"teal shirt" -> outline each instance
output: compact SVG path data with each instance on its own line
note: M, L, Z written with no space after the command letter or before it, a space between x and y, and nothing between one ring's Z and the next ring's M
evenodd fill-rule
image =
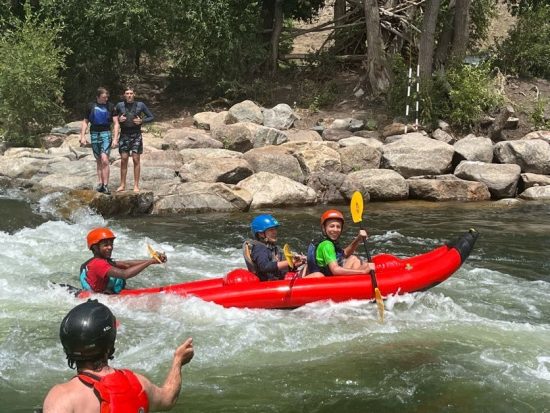
M315 255L316 262L319 267L328 267L329 264L333 262L337 262L337 256L335 248L333 243L329 240L323 240L318 246L316 250L316 257Z

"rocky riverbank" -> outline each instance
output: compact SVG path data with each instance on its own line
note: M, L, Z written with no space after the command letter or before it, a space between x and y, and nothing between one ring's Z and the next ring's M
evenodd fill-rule
M259 107L250 101L244 101L223 112L204 112L193 115L193 126L183 126L181 121L155 123L144 131L145 152L142 156L142 190L138 195L130 191L106 195L93 191L96 180L96 165L90 148L80 148L79 140L80 121L73 122L42 138L43 148L2 148L0 159L0 186L18 188L35 200L49 194L65 217L85 204L105 216L132 214L180 214L219 211L244 211L276 207L310 205L321 203L347 203L354 191L359 190L369 201L392 201L410 199L437 201L477 201L515 198L519 200L550 200L550 131L536 131L520 137L507 132L518 123L507 108L495 119L487 119L485 133L481 136L454 137L444 122L431 134L397 123L387 125L382 131L368 130L371 121L360 111L344 118L319 123L308 130L294 127L298 117L289 105L281 104L269 109ZM118 187L120 158L115 149L111 154L111 187ZM129 174L130 189L133 175L130 161Z

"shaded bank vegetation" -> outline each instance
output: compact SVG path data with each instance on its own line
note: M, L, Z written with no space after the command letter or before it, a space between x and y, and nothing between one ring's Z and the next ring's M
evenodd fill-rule
M465 57L479 52L495 13L496 0L334 0L334 19L307 30L293 27L296 21L311 21L326 4L325 0L126 0L122 2L106 0L8 0L9 6L0 8L0 133L5 141L27 145L29 138L56 125L68 110L77 114L99 84L118 91L122 85L135 83L144 76L160 74L169 78L169 92L177 96L191 96L198 104L218 98L234 100L249 98L264 100L280 80L298 85L295 103L315 109L332 103L339 91L331 79L344 68L351 68L357 75L355 94L364 101L384 102L395 114L403 114L406 99L421 101L420 123L428 127L441 117L462 129L471 128L482 113L494 109L499 103L498 91L492 83L496 72L549 78L550 8L541 0L505 0L519 18L509 37L482 55L485 64L465 65ZM327 32L328 38L321 48L306 56L291 56L292 40L308 31ZM417 64L420 82L419 93L414 87L407 98L410 67L415 78Z

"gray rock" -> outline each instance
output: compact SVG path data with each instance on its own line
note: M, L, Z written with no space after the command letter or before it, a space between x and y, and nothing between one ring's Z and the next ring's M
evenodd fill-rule
M545 186L541 186L531 187L527 189L519 195L519 198L526 200L537 200L550 201L550 185Z
M270 173L266 172L259 172L240 182L236 186L247 190L252 196L251 209L278 207L294 205L311 205L315 203L316 199L316 194L313 189L288 178Z
M495 157L502 163L511 163L520 165L522 172L528 172L538 174L550 174L550 144L541 139L534 139L532 140L504 141L495 144L494 149Z
M245 100L232 106L229 111L226 121L229 124L239 123L246 122L250 122L262 125L264 121L264 116L261 108L253 102L249 100Z
M336 172L324 172L322 173L314 173L310 175L307 181L307 185L315 190L317 197L317 201L324 204L331 203L342 203L346 202L346 198L340 190L347 175ZM368 203L368 198L366 200Z
M347 173L367 169L376 169L380 167L381 152L378 150L369 146L360 144L362 145L357 145L345 147L338 149L340 155L341 165L341 170L343 173Z
M362 170L348 174L342 186L342 191L350 200L354 191L359 191L363 194L368 193L372 201L391 201L407 199L409 190L407 181L395 171L384 169L373 169L371 170Z
M514 197L516 193L521 170L519 166L514 164L489 164L480 162L466 161L462 161L455 170L454 175L462 179L484 183L488 188L492 197L496 199Z
M153 214L162 215L172 214L199 213L218 211L222 212L243 211L248 210L252 198L249 192L241 188L221 183L191 182L193 183L167 184L157 188L156 196L152 211Z
M481 201L490 199L491 195L487 187L484 183L460 179L453 175L441 175L430 177L414 177L407 179L409 186L409 197L412 199L419 199L433 201Z
M482 137L477 137L473 135L470 135L458 141L453 145L457 159L460 161L464 160L491 163L493 159L493 144L490 138Z
M263 122L264 126L282 130L286 130L291 128L298 117L294 113L292 109L289 105L285 104L279 104L271 109L264 109L263 114Z
M407 135L395 142L382 146L382 158L381 167L387 169L393 169L401 175L406 178L419 175L438 175L448 173L451 169L454 150L452 146L439 141L414 134L414 136Z

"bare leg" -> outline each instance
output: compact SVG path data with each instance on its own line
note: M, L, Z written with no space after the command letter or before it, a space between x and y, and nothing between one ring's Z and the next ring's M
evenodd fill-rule
M102 185L103 184L102 175L102 161L101 157L98 159L96 159L96 165L97 177L98 185Z
M320 272L315 272L305 275L303 275L303 278L317 278L324 277L324 274Z
M109 158L107 154L102 152L100 160L101 170L101 180L102 184L107 185L108 185L110 172L109 163Z
M134 187L133 191L135 192L139 192L140 191L139 187L140 173L140 154L136 153L132 153L133 164L134 170Z
M121 176L120 181L120 185L116 192L119 192L124 191L126 187L126 182L129 154L126 152L122 152L121 155L121 159L120 172Z
M353 255L352 255L347 258L346 259L343 267L347 269L352 269L356 270L361 268L361 261L357 256Z

